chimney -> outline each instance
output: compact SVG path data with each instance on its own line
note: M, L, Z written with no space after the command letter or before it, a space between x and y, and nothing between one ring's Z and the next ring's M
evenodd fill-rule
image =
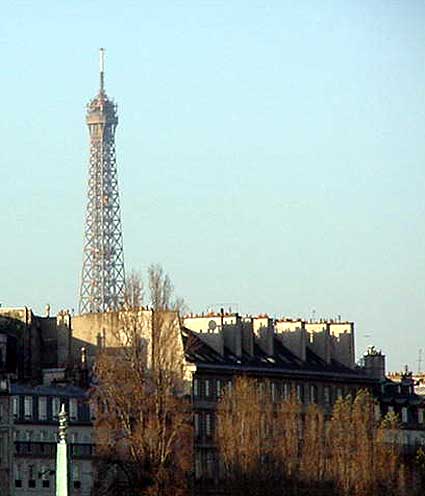
M328 364L331 362L331 347L330 324L326 323L321 318L319 323L306 323L307 339L307 346L317 355Z
M222 329L224 344L237 358L242 358L242 324L240 316L236 314L231 315L224 317L223 312L221 315Z
M370 346L365 354L363 358L364 362L364 369L366 374L370 377L381 380L385 379L385 355L381 351L376 349L374 346Z
M254 355L254 340L253 323L253 319L249 317L245 317L241 322L242 330L242 348L243 352L247 354L248 356L253 357Z
M270 356L274 356L274 331L273 320L267 316L259 316L253 318L253 328L255 340L260 348L266 355Z
M222 356L224 352L223 347L224 346L222 328L222 320L221 316L209 316L199 315L201 316L187 317L184 320L184 326L197 334L200 339Z
M281 341L284 346L303 362L306 360L306 352L307 334L305 330L305 323L300 320L295 321L280 321L276 322L275 329L276 337Z
M354 334L354 324L351 322L339 322L330 323L331 349L331 355L335 360L349 368L354 368L355 366Z

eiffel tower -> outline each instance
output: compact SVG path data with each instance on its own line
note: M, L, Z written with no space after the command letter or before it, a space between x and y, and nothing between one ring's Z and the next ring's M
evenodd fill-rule
M125 286L125 277L122 232L115 148L115 132L118 122L117 105L106 94L104 87L104 49L100 49L100 87L97 96L88 103L86 121L89 129L90 141L90 152L88 182L88 197L84 237L83 262L80 291L79 314L103 312L118 309L123 301Z

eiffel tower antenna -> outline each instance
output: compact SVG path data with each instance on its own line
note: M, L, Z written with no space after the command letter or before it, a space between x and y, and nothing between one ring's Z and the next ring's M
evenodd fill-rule
M118 309L123 302L125 285L125 276L120 207L115 146L115 133L118 122L117 106L106 94L104 88L104 49L100 48L99 55L100 88L97 96L88 103L86 121L89 129L90 141L90 152L88 182L88 193L84 236L83 263L81 279L79 307L79 313L95 313Z
M100 48L99 51L99 62L100 82L100 92L103 93L104 91L104 48Z

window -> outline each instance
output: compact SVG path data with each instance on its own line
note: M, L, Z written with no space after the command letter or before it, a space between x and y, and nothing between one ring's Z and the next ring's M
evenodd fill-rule
M88 406L89 408L89 412L90 420L94 421L96 418L97 412L96 410L97 406L95 401L91 401Z
M72 432L70 436L71 445L72 444L77 444L78 442L78 432Z
M329 406L331 401L330 398L330 387L328 386L324 386L323 392L324 400L325 405Z
M259 382L258 385L258 394L259 398L263 398L264 396L264 384L263 382Z
M50 486L50 479L49 481L50 470L46 465L42 465L40 468L40 471L38 475L41 479L42 481L42 487L45 488L49 488Z
M275 383L271 383L271 398L274 403L277 399L277 395L276 391L277 391L276 385Z
M40 396L38 399L38 412L39 420L46 420L47 418L47 399L46 397Z
M310 402L313 403L317 403L318 401L318 390L316 385L310 385Z
M336 389L336 393L337 399L342 399L343 397L343 389L340 387L339 387Z
M201 453L200 451L196 451L195 456L195 477L198 481L201 478L202 474L202 464Z
M53 418L57 418L60 410L60 398L58 397L54 397L52 400L52 414Z
M19 416L19 398L18 396L14 396L13 399L13 406L12 404L13 411L13 415L16 420Z
M217 399L221 397L222 389L222 383L220 379L217 379L216 384L216 397Z
M20 488L22 487L22 469L21 465L17 464L15 464L14 467L14 473L15 483L15 487Z
M24 401L24 415L25 419L31 419L33 416L33 400L31 396L25 396Z
M205 382L205 397L209 398L211 394L211 381L208 379L206 379Z
M78 406L77 399L73 398L71 398L69 402L69 410L70 420L77 420L78 416Z
M401 411L402 423L407 423L408 421L408 411L407 407L402 407Z
M194 416L194 428L195 436L198 437L199 437L200 433L200 417L199 413L195 413Z
M297 399L301 402L303 403L304 401L304 388L302 384L297 384L296 389L297 395Z
M90 433L86 433L84 434L83 435L83 443L90 444L92 443L92 435Z
M394 407L392 406L388 406L388 413L392 414L393 412L394 414Z
M418 422L419 424L423 424L424 422L424 412L423 408L418 408Z
M213 478L214 468L214 453L210 450L206 452L206 476L209 480Z
M205 432L207 437L211 437L212 435L212 415L210 414L206 414L205 417Z
M200 394L200 388L199 379L195 378L193 380L193 397L195 398L199 398Z
M284 399L286 400L290 398L290 394L291 390L290 385L289 383L284 383L283 387Z
M75 489L79 489L81 487L80 476L80 468L78 464L74 462L72 466L72 474L73 486Z
M227 385L228 394L231 395L232 391L232 381L230 380L228 380Z
M28 487L30 488L34 488L36 487L35 472L35 466L33 465L29 465L28 468Z
M222 480L226 477L226 468L223 460L222 457L218 457L218 461L217 468L218 474L217 474L219 479Z
M375 415L375 420L379 420L381 416L380 406L379 403L375 403L374 407Z

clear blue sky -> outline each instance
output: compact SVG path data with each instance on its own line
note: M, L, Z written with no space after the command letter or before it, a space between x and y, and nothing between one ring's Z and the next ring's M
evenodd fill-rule
M217 303L236 303L242 313L268 312L273 315L333 317L339 314L356 322L358 353L373 343L388 355L390 369L399 369L406 363L416 370L419 348L425 348L425 6L423 1L308 1L136 2L55 0L36 2L2 1L0 20L1 102L0 191L0 300L4 306L30 305L40 313L48 301L54 310L77 307L87 175L88 137L85 122L85 104L98 91L97 48L106 47L106 90L120 104L117 141L126 266L144 270L153 261L163 265L194 312Z

